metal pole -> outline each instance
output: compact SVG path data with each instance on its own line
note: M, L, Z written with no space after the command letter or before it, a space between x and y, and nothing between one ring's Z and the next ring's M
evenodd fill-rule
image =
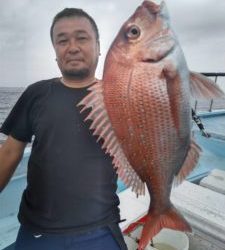
M213 100L212 98L210 104L209 112L212 112Z

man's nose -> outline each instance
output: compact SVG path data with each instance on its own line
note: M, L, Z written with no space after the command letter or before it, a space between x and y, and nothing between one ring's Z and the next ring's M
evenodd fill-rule
M69 44L69 52L71 53L75 53L81 50L80 49L80 48L77 42L73 40L71 40Z

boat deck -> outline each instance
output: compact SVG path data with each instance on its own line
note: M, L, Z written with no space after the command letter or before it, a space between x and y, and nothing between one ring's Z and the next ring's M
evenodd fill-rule
M176 208L181 212L192 227L193 232L187 234L189 238L189 250L225 250L225 213L224 209L225 205L225 195L213 191L198 185L196 185L185 180L180 186L172 191L171 199ZM120 207L122 219L127 219L121 225L122 230L124 230L133 223L136 222L145 216L148 210L150 199L149 195L147 194L143 197L137 198L133 192L129 189L125 189L120 195L121 203ZM137 250L137 245L133 238L140 238L139 232L136 233L134 229L129 235L125 237L129 250ZM126 210L129 203L129 211ZM136 230L138 230L141 226L138 226Z
M195 142L201 147L202 151L199 162L195 168L188 177L187 180L193 182L197 183L204 177L210 173L214 168L218 169L225 170L225 110L218 111L214 111L213 113L207 112L199 113L199 114L204 125L205 129L211 136L210 138L205 138L207 137L202 136L199 130L195 124L193 124L193 135Z

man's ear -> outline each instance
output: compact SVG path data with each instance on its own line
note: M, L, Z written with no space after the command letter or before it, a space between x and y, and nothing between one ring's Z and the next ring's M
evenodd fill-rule
M97 43L98 53L99 57L101 55L100 48L100 43L98 39Z

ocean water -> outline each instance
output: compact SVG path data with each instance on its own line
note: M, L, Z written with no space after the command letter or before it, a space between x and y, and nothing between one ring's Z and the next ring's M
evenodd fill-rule
M16 102L24 90L24 88L12 87L0 87L0 127L10 112ZM7 137L0 133L0 143Z

